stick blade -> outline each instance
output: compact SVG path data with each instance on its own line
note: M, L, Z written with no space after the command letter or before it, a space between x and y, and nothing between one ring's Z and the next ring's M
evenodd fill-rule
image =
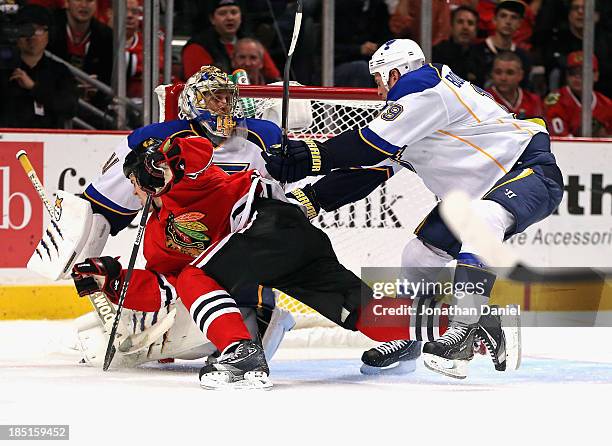
M288 56L291 56L293 54L299 35L301 27L302 17L302 2L298 0L293 32L290 47L288 52Z
M112 345L111 348L107 349L105 356L103 367L103 371L107 371L108 370L116 352L116 349L114 345Z

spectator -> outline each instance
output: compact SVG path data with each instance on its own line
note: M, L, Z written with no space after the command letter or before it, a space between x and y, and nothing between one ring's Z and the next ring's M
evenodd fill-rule
M56 10L55 19L56 29L52 37L49 48L51 52L91 75L95 76L99 80L110 86L113 62L113 35L111 29L94 18L97 8L97 0L66 0L67 9Z
M142 0L126 0L126 48L127 70L127 80L126 93L129 98L142 98L143 94L143 68L144 60L143 43L143 38L141 30L143 9L142 6ZM163 73L164 59L163 45L164 39L160 35L159 44L159 60L160 74Z
M95 16L97 20L104 24L112 27L112 0L98 0L98 2ZM65 8L66 0L27 0L27 4L37 4L45 7L49 9L61 9Z
M571 0L567 17L568 21L567 28L561 28L546 40L547 44L542 48L541 52L548 76L550 89L559 88L564 73L567 56L570 52L581 51L583 46L582 37L584 26L584 0ZM599 58L601 75L600 80L594 87L608 96L612 95L612 47L609 43L606 35L598 24L600 15L597 11L602 7L596 1L594 54Z
M213 0L213 10L208 17L213 26L193 36L183 48L182 54L183 68L183 76L185 80L199 70L202 65L214 65L227 73L231 73L231 58L236 42L242 35L241 28L242 20L241 9L238 0ZM269 78L280 78L280 73L269 54L264 47L264 62L263 71L265 76Z
M244 69L248 76L250 84L257 85L262 85L281 80L280 76L273 78L267 78L263 71L263 67L265 50L263 46L258 40L250 38L242 38L236 42L232 58L232 66L234 70L239 69Z
M515 53L509 52L501 52L495 57L492 72L492 84L491 88L487 90L499 104L501 104L520 119L543 116L543 111L542 102L539 96L521 88L520 83L524 76L521 59Z
M432 58L434 62L446 64L457 74L461 77L471 82L477 82L477 77L476 72L472 63L474 47L473 44L477 34L478 13L472 8L465 6L460 6L451 13L451 38L433 47L432 52Z
M389 28L394 37L399 38L409 38L420 43L421 21L421 0L400 0L396 9L389 22ZM450 37L450 8L447 0L432 0L432 45L436 45Z
M560 136L582 136L581 125L582 66L583 62L583 55L581 51L571 52L567 57L567 85L556 91L549 94L545 99L546 115L551 135ZM596 137L603 137L612 136L612 100L598 92L594 91L592 99L592 135ZM595 55L593 59L594 81L599 77L598 66L598 60Z
M537 13L541 4L541 0L526 0L528 1L515 0L524 4L525 8L524 15L519 27L513 37L513 41L516 45L525 50L531 50L530 40L532 35ZM496 14L496 9L499 2L496 0L483 0L478 3L477 9L479 13L480 20L478 25L482 37L485 38L495 33L495 28L494 18Z
M21 8L16 18L17 23L32 25L30 37L18 37L17 44L19 55L18 66L11 70L0 70L0 89L2 96L0 103L0 127L43 128L64 128L68 120L75 115L77 96L74 79L65 66L50 59L44 55L49 39L50 15L46 9L37 5L29 5Z
M526 75L520 85L524 88L527 86L528 78L531 68L529 57L525 51L517 47L513 39L520 25L525 12L525 6L523 2L512 0L504 0L497 4L493 21L495 27L495 31L493 35L486 38L485 41L477 45L474 50L475 54L475 58L473 62L475 68L478 72L477 77L477 85L488 87L490 83L489 75L492 67L495 56L502 51L509 51L514 52L521 58L523 69Z
M336 0L335 17L335 85L340 86L365 87L371 87L375 85L372 77L369 72L368 61L381 44L389 40L392 36L388 28L389 16L387 7L383 0Z

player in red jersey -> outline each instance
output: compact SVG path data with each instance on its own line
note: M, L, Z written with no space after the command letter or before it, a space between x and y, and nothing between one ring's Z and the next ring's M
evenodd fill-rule
M545 98L546 116L549 126L550 134L557 136L582 136L581 125L582 68L583 56L582 51L575 51L567 55L567 85L556 91L551 93ZM596 137L605 137L612 136L612 100L599 92L593 91L592 104L592 135ZM597 58L593 56L594 83L598 81L599 75Z
M134 270L124 307L139 311L154 312L167 305L169 298L176 302L180 272L214 241L222 237L240 215L235 213L230 223L231 205L248 194L251 183L250 176L239 175L229 176L218 168L207 170L212 160L212 146L207 139L197 138L206 142L207 151L186 149L184 157L176 157L177 147L172 151L158 152L172 167L168 174L176 173L175 181L180 181L185 174L187 178L162 197L155 197L153 212L147 223L143 245L143 254L147 261L145 270ZM191 294L181 295L182 302L191 314L206 338L224 353L240 351L257 352L254 356L260 363L256 370L249 370L250 375L235 377L237 381L246 380L251 386L267 388L270 384L267 378L268 370L261 346L252 341L235 301L225 292L215 289L212 294L203 295L195 307ZM102 279L99 287L113 302L117 303L125 274L117 260L107 257L90 259L75 265L73 277L79 294L95 291L98 285L90 280L92 276ZM143 160L138 156L148 148L152 150L159 147L161 140L149 137L126 157L127 177L134 165ZM218 208L221 212L201 212L207 200L202 196L201 190L211 191L207 199L219 200ZM161 280L173 293L160 293ZM157 169L152 165L147 165L148 169ZM203 182L209 187L202 190ZM229 209L222 204L229 204ZM159 194L166 192L160 189Z
M493 97L495 101L516 115L520 119L542 116L543 112L542 102L539 96L521 88L520 84L524 77L524 73L521 60L514 52L502 52L495 57L491 74L493 86L487 90Z
M124 173L141 188L157 197L157 207L147 226L144 243L149 269L163 269L175 277L176 288L198 327L223 352L217 363L207 364L200 372L201 384L207 388L217 388L233 382L243 385L243 381L256 382L257 387L269 387L268 368L260 346L252 342L240 319L233 296L245 285L256 283L281 290L301 301L344 328L361 331L373 339L384 341L411 338L410 314L382 310L406 306L405 299L386 299L374 300L372 290L338 262L328 237L319 229L311 225L302 207L289 202L279 184L261 177L257 171L240 172L230 176L211 163L213 149L209 140L199 137L167 139L163 142L151 138L125 159ZM140 310L145 306L151 309L160 303L157 297L152 303L150 294L132 292L131 287L125 299L125 307ZM425 317L420 321L426 336L433 337L444 332L448 321L442 318L437 328ZM194 260L190 250L195 243L205 250ZM105 285L105 289L120 289L120 286ZM413 325L419 318L412 318Z

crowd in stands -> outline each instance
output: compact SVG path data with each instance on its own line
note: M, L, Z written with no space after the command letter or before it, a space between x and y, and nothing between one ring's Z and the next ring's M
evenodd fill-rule
M499 103L520 117L546 116L551 135L581 136L582 39L585 17L585 0L432 0L432 62L447 64L460 76L486 90ZM109 109L109 98L82 81L76 89L73 77L64 66L44 56L44 48L106 84L111 84L113 64L112 0L28 0L18 14L17 22L31 25L30 35L18 38L15 44L19 55L10 64L2 62L0 83L6 99L0 109L0 127L66 127L77 111L77 100L87 102L103 110ZM280 80L293 28L296 2L291 0L209 0L203 1L175 0L174 34L188 38L178 57L173 60L174 81L185 80L203 65L214 64L228 73L244 68L251 84L266 84ZM393 38L410 38L420 43L421 23L421 0L335 0L334 81L335 86L374 87L368 68L368 60L381 44ZM596 1L594 55L593 136L612 136L612 20L612 1ZM304 10L301 34L292 65L292 79L307 85L321 85L322 0L302 0ZM143 0L125 0L127 9L126 31L127 95L138 101L142 96L142 32ZM160 67L163 67L163 51L160 51ZM105 123L96 122L96 128L104 128Z

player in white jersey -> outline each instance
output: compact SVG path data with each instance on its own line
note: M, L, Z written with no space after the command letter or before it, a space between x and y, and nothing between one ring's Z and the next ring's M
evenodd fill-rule
M500 239L505 239L550 215L560 202L563 191L562 175L551 152L549 135L542 121L519 120L498 105L485 91L455 75L447 65L426 64L422 49L412 40L388 41L372 56L370 70L387 105L379 116L363 129L346 132L324 143L291 141L284 155L272 149L265 155L268 171L280 181L295 181L308 175L328 173L337 168L373 165L385 159L394 159L409 164L431 190L442 200L451 190L464 190L474 201L474 209ZM474 291L457 300L458 308L473 308L479 310L488 303L495 276L481 261L475 249L457 240L443 222L436 207L415 231L417 238L407 244L402 257L402 266L440 268L456 258L455 285L471 284ZM456 377L465 377L466 364L473 356L472 343L481 338L492 355L497 370L505 370L506 364L505 340L498 318L467 312L453 318L451 327L438 341L426 343L423 349L427 366L441 373Z

